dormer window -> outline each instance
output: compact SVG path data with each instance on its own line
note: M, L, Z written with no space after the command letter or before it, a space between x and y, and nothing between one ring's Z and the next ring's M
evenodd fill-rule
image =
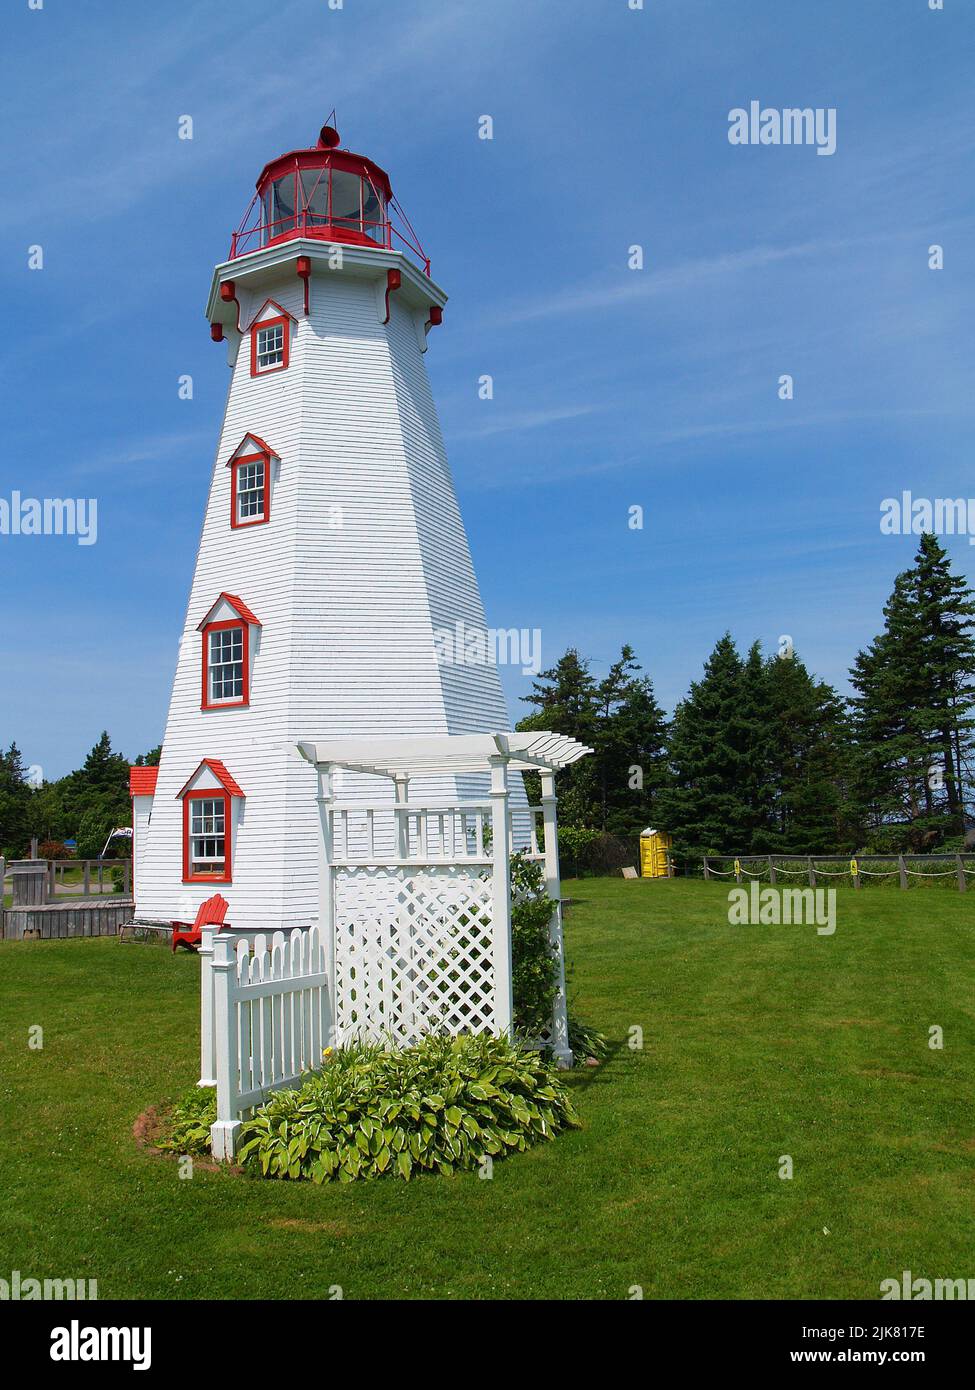
M260 629L261 623L239 597L223 593L199 626L202 637L202 710L248 706L250 702L252 632Z
M268 445L256 435L247 434L228 462L231 472L231 524L234 529L267 523L270 519L273 460L274 456Z
M273 300L268 300L256 316L251 327L251 376L255 377L286 369L289 365L291 332L293 320L291 315Z
M183 803L183 882L232 882L232 856L235 822L240 816L244 793L223 763L214 759L205 759L178 795Z

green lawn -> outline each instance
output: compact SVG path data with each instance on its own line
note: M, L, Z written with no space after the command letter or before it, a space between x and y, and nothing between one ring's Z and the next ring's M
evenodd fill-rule
M907 1270L928 1277L969 1277L975 1240L975 1035L972 978L975 895L844 893L834 937L819 937L811 927L728 927L726 886L680 881L587 880L568 884L567 944L579 1012L611 1036L615 1051L607 1065L571 1079L585 1129L497 1165L491 1182L473 1176L314 1187L201 1171L180 1181L176 1163L136 1150L131 1124L147 1105L177 1094L197 1077L197 961L164 949L98 939L0 944L0 1074L2 1078L0 1274L97 1278L100 1297L325 1297L338 1284L347 1298L624 1298L636 1283L648 1298L878 1298L880 1280ZM44 1027L44 1050L28 1050L28 1028ZM928 1048L929 1026L944 1028L944 1050ZM643 1051L626 1046L633 1025L643 1029ZM792 1181L777 1176L783 1154L794 1160Z

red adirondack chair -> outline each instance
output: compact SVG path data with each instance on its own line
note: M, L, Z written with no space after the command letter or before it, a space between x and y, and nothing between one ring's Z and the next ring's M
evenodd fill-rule
M173 953L179 944L190 950L198 950L202 940L202 927L207 926L217 926L221 928L226 926L225 918L229 903L223 896L218 893L200 905L194 924L173 921L172 946Z

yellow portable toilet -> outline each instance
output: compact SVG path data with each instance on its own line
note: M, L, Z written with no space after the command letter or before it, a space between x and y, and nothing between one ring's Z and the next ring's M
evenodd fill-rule
M668 877L668 852L672 845L672 838L668 833L651 828L642 831L640 839L640 848L641 876L647 878Z

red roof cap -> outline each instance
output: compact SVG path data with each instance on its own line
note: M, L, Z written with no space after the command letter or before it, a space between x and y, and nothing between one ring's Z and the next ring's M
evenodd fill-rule
M158 766L130 766L129 787L131 796L154 796L159 772Z

